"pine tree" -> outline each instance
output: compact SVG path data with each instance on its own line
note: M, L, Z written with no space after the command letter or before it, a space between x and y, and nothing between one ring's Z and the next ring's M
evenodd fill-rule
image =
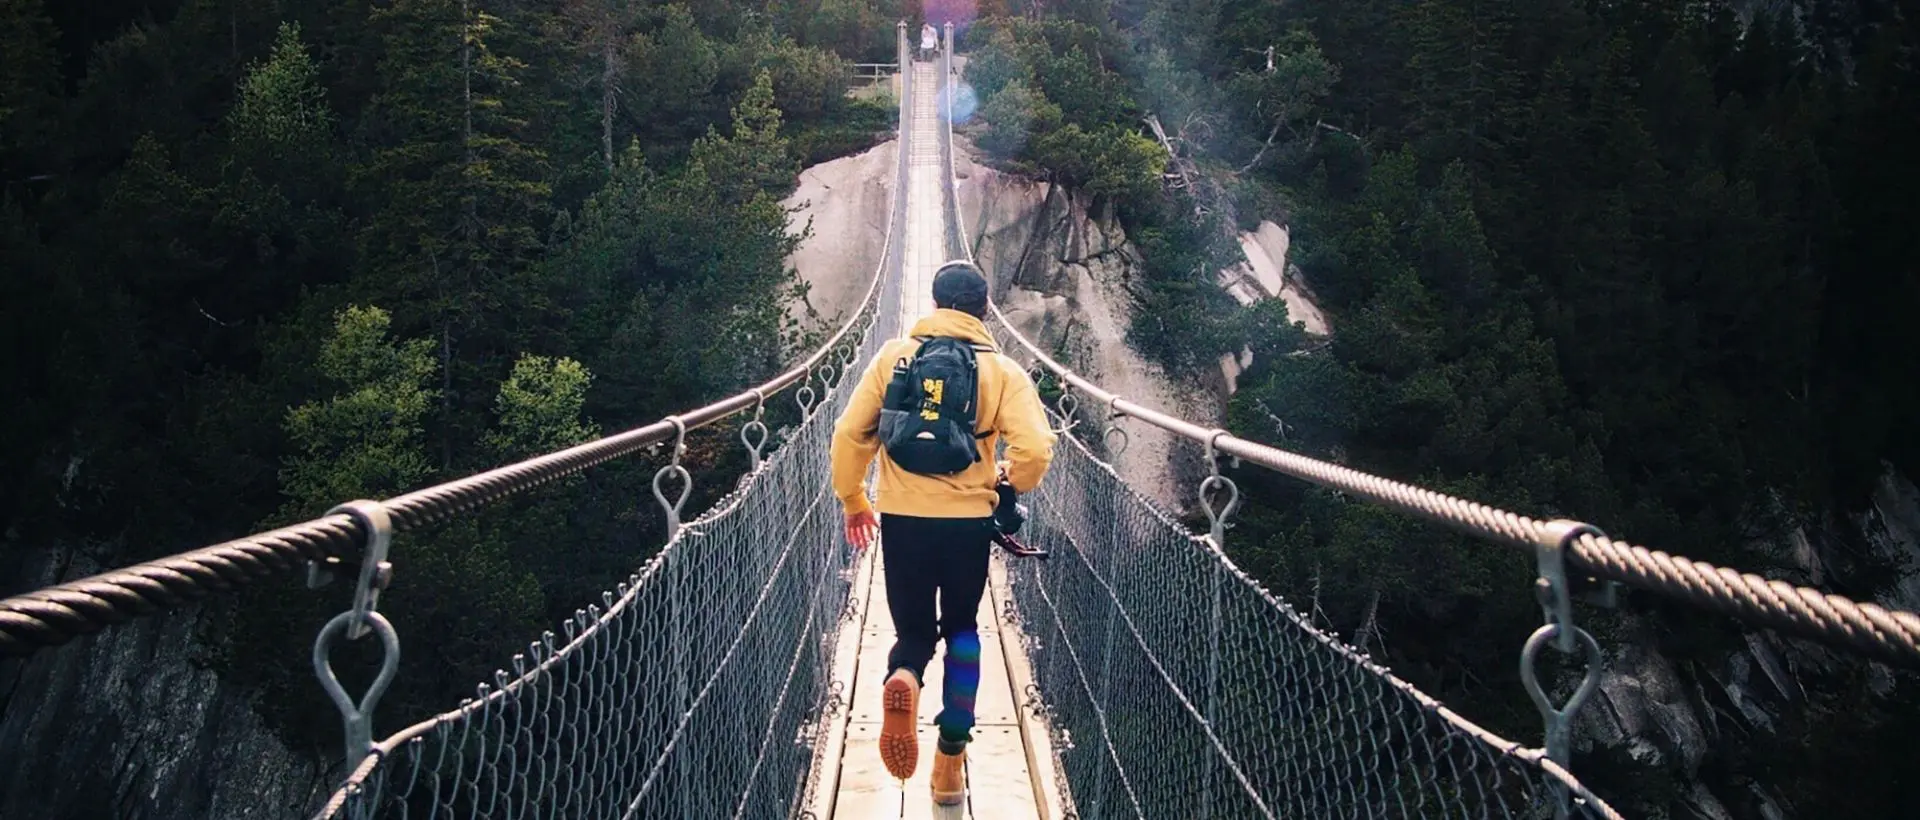
M45 12L45 4L39 0L0 0L0 180L11 186L31 177L44 177L53 171L49 164L55 157L60 91L60 73L54 46L59 36Z
M527 273L539 254L549 192L544 152L525 141L519 78L524 62L493 47L493 39L510 39L513 33L506 21L474 8L471 0L405 0L374 15L387 47L381 92L374 100L373 156L358 173L365 191L385 203L366 235L368 275L409 312L396 318L404 328L427 327L440 344L442 461L451 464L455 440L475 438L485 405L472 385L498 367L520 340L510 329L527 324L544 307ZM507 314L521 314L520 322L507 322Z
M621 81L628 59L629 34L636 21L634 12L629 4L615 0L568 0L561 13L580 41L584 50L598 63L599 116L602 158L606 172L611 175L616 160L615 147L615 128L622 92Z
M771 75L765 70L756 73L754 82L733 111L732 135L725 138L711 128L705 137L694 142L691 161L703 169L720 189L721 200L730 205L742 205L758 195L784 197L797 186L799 165L789 150L787 140L780 135L781 111L775 107Z

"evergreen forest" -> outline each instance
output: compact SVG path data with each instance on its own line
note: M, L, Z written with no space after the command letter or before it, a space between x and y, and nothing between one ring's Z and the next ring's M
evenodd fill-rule
M1210 385L1223 354L1253 354L1222 413L1235 434L1537 517L1577 517L1642 545L1868 600L1920 571L1871 547L1857 522L1887 478L1920 470L1920 0L941 0L370 0L0 0L0 584L20 554L55 546L92 569L133 563L311 518L349 498L384 498L653 421L771 377L844 317L811 298L786 260L808 232L783 205L803 167L866 150L891 136L895 101L854 91L852 64L894 61L895 21L956 20L973 115L958 132L986 163L1078 191L1117 217L1141 257L1127 342L1175 379ZM1252 467L1229 471L1247 494L1228 551L1245 570L1445 703L1507 737L1533 742L1540 719L1518 685L1517 648L1541 620L1524 558ZM664 453L608 464L407 539L406 588L381 607L435 644L406 658L378 722L396 727L457 704L511 652L623 579L658 546L664 523L644 497ZM1683 818L1696 781L1723 795L1766 794L1794 817L1906 817L1920 678L1809 649L1792 656L1803 693L1785 724L1681 766L1587 745L1573 768L1628 816ZM270 585L210 603L198 661L253 689L268 724L298 748L335 749L339 717L314 692L307 642L342 599ZM1737 622L1632 593L1616 611L1584 611L1604 645L1653 647L1702 690L1749 639ZM1262 219L1290 229L1292 261L1335 331L1309 337L1274 299L1243 308L1214 283ZM726 424L690 436L698 510L718 498L747 460ZM1823 570L1813 578L1795 544L1811 544ZM1763 817L1759 796L1734 815Z

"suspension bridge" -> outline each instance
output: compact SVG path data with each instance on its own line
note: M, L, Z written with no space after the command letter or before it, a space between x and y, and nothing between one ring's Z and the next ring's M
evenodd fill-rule
M877 752L879 686L891 637L877 550L857 554L845 544L827 473L830 430L848 395L839 385L911 319L929 310L932 271L949 258L972 258L952 176L952 28L935 59L915 61L900 24L897 165L885 249L866 293L845 324L797 366L757 388L634 430L389 500L348 502L316 520L0 600L0 656L22 657L107 627L244 585L332 572L355 578L353 605L319 629L312 656L320 687L342 713L346 777L313 816L777 818L934 817L1619 817L1570 770L1570 720L1596 685L1605 653L1574 618L1574 598L1604 602L1620 583L1904 667L1920 666L1920 617L1619 542L1582 523L1531 519L1265 446L1128 402L1055 361L993 310L1000 347L1067 392L1051 411L1062 435L1051 473L1030 499L1029 535L1050 560L995 558L982 616L983 675L965 805L933 807L923 778L902 785L884 774ZM1299 613L1238 569L1222 548L1239 491L1217 467L1222 458L1269 469L1522 551L1539 568L1536 583L1544 624L1517 652L1523 681L1544 722L1539 746L1498 736L1447 708ZM380 593L407 562L392 536L451 519L536 485L659 445L672 448L653 490L668 519L665 546L629 578L552 631L535 636L465 703L387 735L377 734L369 716L397 669L402 634L378 612ZM1134 490L1101 455L1124 443L1124 423L1154 426L1205 447L1209 469L1197 499L1211 525L1199 534ZM752 468L730 495L688 520L682 510L695 477L681 461L687 431L739 416ZM349 693L331 671L331 652L344 641L371 639L385 650L381 673L366 691ZM1542 682L1535 661L1548 647L1586 665L1578 680ZM763 420L767 402L791 398L803 412L778 438ZM923 699L923 755L930 755L933 697Z

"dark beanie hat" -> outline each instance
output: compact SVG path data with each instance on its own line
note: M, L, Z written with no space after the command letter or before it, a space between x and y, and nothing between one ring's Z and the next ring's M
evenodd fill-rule
M946 263L938 270L933 280L932 295L936 307L958 310L983 319L987 311L988 293L988 283L977 267L971 261L955 260Z

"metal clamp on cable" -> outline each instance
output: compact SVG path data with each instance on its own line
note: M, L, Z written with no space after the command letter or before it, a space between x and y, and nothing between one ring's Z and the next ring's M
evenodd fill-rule
M358 563L358 578L353 601L353 621L347 626L347 638L356 640L367 634L366 617L376 609L379 593L391 584L393 569L387 559L393 532L390 517L381 501L357 500L333 507L327 514L345 513L353 517L367 535ZM333 558L329 563L337 566L346 563Z
M327 556L320 561L307 561L306 586L310 589L318 589L331 583L337 574L344 572L358 573L376 548L379 552L378 557L372 557L376 578L375 598L379 589L384 589L390 580L391 568L384 560L391 533L388 525L385 541L376 543L371 536L360 556ZM359 500L337 506L329 510L322 518L338 514L348 514L364 529L372 526L368 523L376 518L383 522L389 522L383 505L375 501ZM359 509L360 505L370 505L371 510ZM363 632L350 636L357 639Z
M681 463L681 458L686 449L685 441L687 428L683 420L677 416L669 416L665 419L675 427L676 435L669 464L657 471L652 482L652 492L667 515L667 540L670 544L682 528L681 512L691 492L692 482L690 473ZM667 497L662 482L670 474L676 474L683 482L683 486L675 501L670 502Z
M1568 575L1565 555L1574 541L1585 534L1606 538L1599 528L1576 521L1556 520L1545 523L1543 538L1535 544L1539 570L1536 588L1547 624L1565 623L1571 625L1571 603L1576 598L1599 607L1612 608L1618 604L1620 584L1614 581L1598 579L1583 575ZM1568 652L1575 650L1575 638L1568 633L1555 637L1555 647L1561 651Z
M1605 537L1599 529L1581 522L1558 520L1546 523L1542 536L1535 544L1539 575L1535 584L1546 622L1530 636L1523 647L1520 669L1523 686L1544 719L1546 757L1570 771L1571 727L1573 717L1597 687L1604 664L1604 655L1595 637L1574 623L1572 612L1575 585L1566 572L1566 548L1578 537L1589 534ZM1537 663L1539 650L1550 642L1561 652L1584 650L1586 670L1573 695L1559 709L1552 706L1538 680ZM1557 788L1556 817L1567 818L1570 810L1570 795ZM1598 597L1608 606L1615 597L1610 590Z
M378 701L396 674L400 651L397 634L391 624L377 610L379 592L391 583L392 565L386 560L392 537L391 519L382 503L360 499L336 507L327 514L343 512L353 516L366 534L352 609L337 615L324 626L316 638L312 656L314 668L322 686L343 716L347 771L355 771L372 749L371 716ZM379 634L383 651L381 670L358 703L351 701L331 667L329 660L332 648L343 633L353 641L369 633Z

